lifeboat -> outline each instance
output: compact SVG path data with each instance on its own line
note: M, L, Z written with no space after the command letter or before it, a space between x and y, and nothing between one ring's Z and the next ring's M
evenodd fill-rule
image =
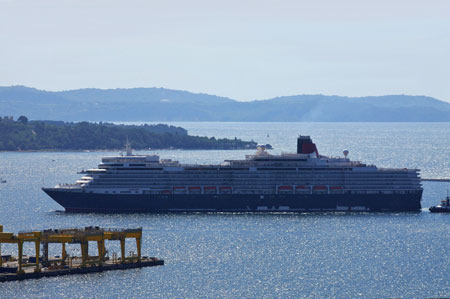
M313 192L316 193L326 193L328 190L327 186L319 185L317 185L313 187Z
M190 194L200 194L201 192L201 187L199 186L189 186L188 189Z
M283 186L278 186L278 193L292 193L293 189L293 186L287 185L281 185Z
M309 186L301 185L297 185L295 188L295 192L298 193L308 193L310 192L310 188Z
M216 186L204 186L203 189L205 194L213 194L217 193L217 189Z

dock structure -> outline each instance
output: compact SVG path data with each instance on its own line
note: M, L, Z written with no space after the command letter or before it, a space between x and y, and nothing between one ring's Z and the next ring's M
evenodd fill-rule
M421 181L426 181L441 182L450 182L450 178L422 178Z
M150 266L163 265L165 261L155 258L141 257L141 250L142 228L128 229L106 229L98 227L86 227L82 229L77 228L61 229L51 229L40 231L19 232L17 235L7 232L3 232L3 226L0 225L0 257L1 255L1 243L8 243L17 244L18 248L18 255L17 260L4 262L2 257L0 260L0 281L19 280L31 278L103 271L110 270L143 267ZM105 245L105 240L112 241L120 241L121 254L119 259L114 253L112 261L106 256L107 252ZM35 257L30 258L24 264L23 247L24 242L33 242L35 245ZM69 257L66 251L66 244L80 244L81 254L81 261L76 257ZM137 254L132 254L128 258L125 254L126 239L135 239L136 244ZM61 256L56 257L49 259L48 246L53 243L61 244ZM89 241L97 242L98 256L89 256ZM24 267L34 267L32 271L25 271ZM42 257L40 251L41 245L43 250ZM5 262L8 267L2 267ZM17 269L14 274L13 269Z

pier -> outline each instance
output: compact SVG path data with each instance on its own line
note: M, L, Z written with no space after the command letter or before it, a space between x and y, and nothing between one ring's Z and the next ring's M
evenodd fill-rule
M16 235L8 232L3 232L3 226L0 225L0 282L66 275L79 274L153 266L164 265L164 261L154 257L141 257L141 250L142 228L130 229L106 229L98 227L93 227L62 229L53 229L38 231L20 232ZM17 257L1 256L1 243L8 243L17 244L18 250ZM114 253L111 260L107 255L107 251L104 240L120 242L120 258ZM70 257L66 251L66 244L80 244L81 257ZM126 257L125 252L126 239L135 239L137 252ZM25 242L35 243L35 256L28 257L23 255L23 246ZM61 244L61 256L49 257L48 245L54 243ZM98 256L89 256L89 241L97 243Z
M427 181L442 182L450 182L450 178L424 178L420 180L423 181Z

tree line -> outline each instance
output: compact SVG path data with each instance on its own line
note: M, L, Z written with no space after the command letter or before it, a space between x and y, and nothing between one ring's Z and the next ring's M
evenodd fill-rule
M190 136L184 128L161 124L155 125L119 125L108 123L73 122L53 121L28 121L28 117L22 116L15 121L10 117L0 118L0 150L7 151L34 150L106 150L123 148L127 138L134 149L164 149L168 148L181 149L245 149L256 148L256 141L243 141L239 139L217 139L213 137Z

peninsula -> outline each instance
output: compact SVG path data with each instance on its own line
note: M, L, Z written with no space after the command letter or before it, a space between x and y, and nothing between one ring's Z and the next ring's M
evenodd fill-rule
M106 150L123 148L126 139L128 138L134 149L165 149L169 148L176 149L251 149L256 148L256 141L243 141L237 138L231 139L218 139L211 137L190 136L184 128L162 124L154 125L117 125L109 123L72 122L54 121L28 121L28 117L20 116L16 121L11 117L1 117L0 122L0 151L43 150Z

